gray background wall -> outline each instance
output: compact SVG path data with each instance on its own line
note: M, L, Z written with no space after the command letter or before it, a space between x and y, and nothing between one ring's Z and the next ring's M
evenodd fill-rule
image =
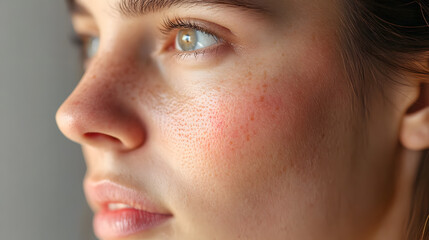
M56 110L77 83L80 76L79 57L78 51L71 45L69 40L72 30L64 0L0 0L0 238L11 240L61 240L94 239L91 235L91 213L86 204L81 185L85 167L79 146L65 139L57 129L54 118Z

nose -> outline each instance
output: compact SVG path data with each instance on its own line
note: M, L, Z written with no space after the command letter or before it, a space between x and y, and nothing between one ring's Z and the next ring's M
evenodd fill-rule
M85 74L76 88L58 110L56 116L57 125L64 135L70 139L82 145L86 145L110 151L129 151L137 148L142 145L145 140L145 132L143 123L140 118L136 107L133 106L133 92L132 81L136 81L136 73L130 70L130 62L119 61L113 62L103 62L99 61L91 64Z

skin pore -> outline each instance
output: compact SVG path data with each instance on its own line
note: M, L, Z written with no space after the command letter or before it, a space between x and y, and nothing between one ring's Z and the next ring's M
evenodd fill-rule
M365 121L354 108L355 101L340 55L340 0L274 1L245 1L246 6L228 5L226 1L190 2L184 1L159 9L133 12L132 16L125 16L119 0L77 0L72 19L77 33L83 36L100 37L100 44L96 54L85 62L86 71L79 84L57 113L57 123L66 136L82 145L87 165L85 186L93 182L107 180L130 187L150 198L162 212L174 216L160 227L122 239L291 239L400 239L407 219L409 199L421 149L427 147L427 136L414 137L427 125L427 112L420 109L408 117L407 111L421 95L419 83L387 87L383 95L375 93L370 97L370 118ZM217 38L214 44L193 52L179 51L175 42L181 29L166 29L166 24L179 18Z

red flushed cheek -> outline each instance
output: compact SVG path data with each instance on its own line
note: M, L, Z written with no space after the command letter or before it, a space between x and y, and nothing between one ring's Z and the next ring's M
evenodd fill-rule
M294 134L300 132L299 128L305 127L305 124L300 124L300 118L307 118L299 110L303 103L303 101L292 87L286 88L287 82L273 79L266 79L271 83L250 84L242 88L242 91L234 91L234 94L223 94L217 97L216 105L210 111L202 114L204 121L208 123L205 130L207 136L197 142L195 152L207 161L212 161L215 165L226 167L240 166L245 162L254 159L266 159L270 157L266 154L276 154L276 147L283 144L288 145L287 141L294 139Z
M210 117L210 125L214 133L208 142L201 145L206 147L204 151L212 151L217 149L209 148L214 145L220 147L224 155L242 150L246 145L257 142L257 140L264 131L267 133L272 130L270 126L279 125L282 117L280 109L285 109L282 107L283 102L281 97L257 92L253 94L246 93L231 100L220 104L220 114Z
M169 158L174 159L171 163L173 167L189 177L203 178L222 177L227 182L228 176L233 177L239 171L244 171L243 166L248 169L248 174L242 173L247 176L256 176L252 173L265 169L270 171L279 167L281 159L293 159L297 157L293 154L305 145L312 145L310 137L323 128L319 121L323 121L325 107L321 102L327 103L336 101L324 101L335 95L328 91L323 91L313 78L306 79L298 76L289 76L289 78L281 78L273 79L261 77L259 81L238 87L234 90L206 92L191 98L169 98L157 104L162 111L155 115L160 116L155 122L162 132L159 136L160 146L167 150ZM265 161L274 158L278 160Z
M261 86L249 86L246 91L230 93L222 93L204 94L189 101L169 101L163 106L168 106L169 110L163 111L161 119L156 121L162 129L161 140L172 147L169 148L178 151L185 161L208 161L213 158L226 160L235 158L238 153L244 150L245 146L254 144L260 142L260 135L266 136L270 133L282 123L285 108L284 103L284 94L280 94L270 90L270 86L264 84Z

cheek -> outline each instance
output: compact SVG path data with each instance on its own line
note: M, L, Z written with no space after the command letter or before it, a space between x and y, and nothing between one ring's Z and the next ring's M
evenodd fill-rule
M211 79L223 87L194 91L191 97L179 94L173 90L163 94L164 98L156 96L152 99L162 99L153 104L155 120L152 126L159 129L160 134L155 133L157 145L162 146L165 157L174 171L180 171L189 181L202 182L202 180L228 183L231 179L235 182L244 182L253 175L254 171L290 168L292 165L305 171L306 167L311 164L312 154L319 156L330 143L325 140L327 135L333 136L339 133L332 129L338 128L340 115L344 115L351 102L347 82L341 78L340 67L335 64L337 57L330 48L320 43L310 47L302 46L302 51L289 51L281 54L267 53L266 58L252 59L247 62L241 62L234 65L234 71L224 71L228 73L218 77L203 75L200 79ZM256 71L248 68L248 66L258 66ZM185 82L197 82L196 77Z
M171 165L175 172L180 172L176 179L180 189L192 196L192 212L201 211L216 215L219 208L232 207L227 211L235 213L231 216L219 216L218 221L230 221L233 227L240 216L246 220L248 226L253 226L251 214L257 209L266 212L266 224L270 224L268 219L278 219L276 214L299 202L304 206L306 199L300 199L298 192L315 184L308 182L317 177L308 170L314 168L314 163L329 142L323 140L332 127L330 119L329 105L338 101L333 100L333 93L327 84L324 89L310 82L325 80L321 79L299 78L301 84L294 84L295 75L288 78L267 78L262 82L245 85L238 90L228 94L218 93L196 98L182 110L180 114L176 114L168 125L170 139L164 144L175 150L170 154ZM224 222L218 222L219 226L228 225ZM243 203L240 207L236 207L237 202ZM316 165L324 165L320 162Z
M279 124L279 114L283 104L283 99L279 96L268 95L264 93L249 94L248 93L232 98L225 96L220 100L216 111L206 113L209 118L203 120L208 123L209 135L206 140L199 143L201 147L201 151L208 152L219 151L218 147L221 147L221 154L224 154L223 159L230 153L234 153L245 145L256 141L261 131L267 130L265 124Z
M223 182L230 185L231 180L237 184L245 183L250 177L255 179L254 171L267 171L267 174L274 169L279 168L283 169L289 165L300 165L304 168L305 163L297 159L297 151L307 151L306 147L312 147L311 141L316 141L323 133L324 129L320 128L325 106L321 103L332 94L322 90L314 84L304 85L291 84L290 79L266 78L263 82L245 85L236 90L231 93L221 93L205 94L177 108L176 114L169 115L165 124L164 139L169 139L164 144L174 150L175 159L180 159L178 169L194 180L201 182L204 178L208 181ZM308 81L301 78L302 83ZM288 163L288 161L296 161L296 163Z

